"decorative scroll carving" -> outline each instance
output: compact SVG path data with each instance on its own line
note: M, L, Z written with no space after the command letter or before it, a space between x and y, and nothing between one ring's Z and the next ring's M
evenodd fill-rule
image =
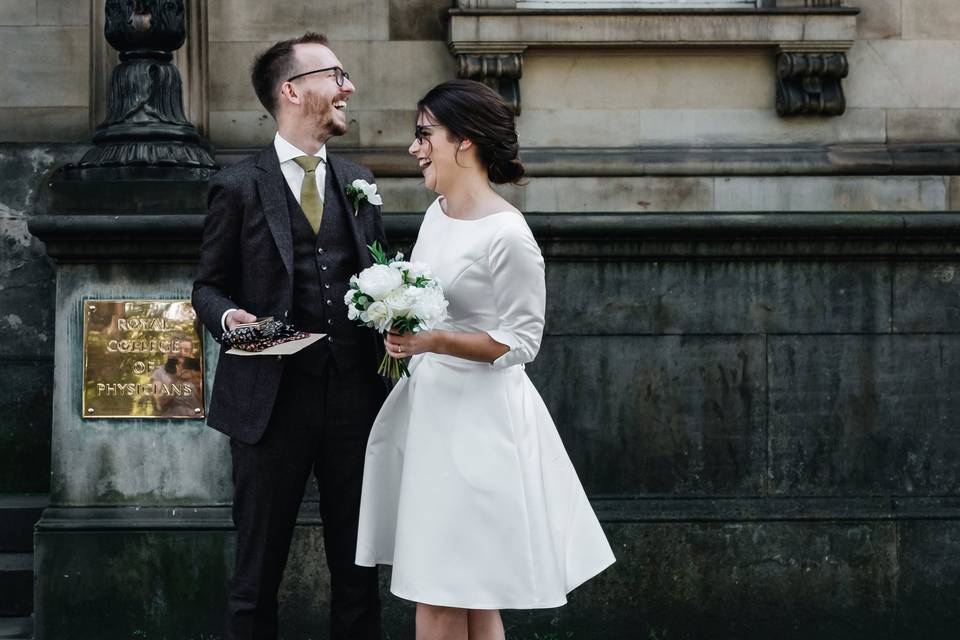
M463 78L477 80L498 91L508 104L512 106L516 114L519 115L521 106L519 81L522 75L522 55L518 53L495 54L458 54L458 77Z
M776 109L781 117L804 115L834 116L843 114L845 110L845 98L840 81L848 75L848 62L845 54L841 52L782 52L778 55L776 64L777 80Z
M181 77L173 61L172 51L182 46L186 36L184 18L184 0L106 0L105 35L110 44L120 52L120 62L113 71L105 121L96 129L93 139L94 146L79 163L82 168L113 166L177 166L197 168L212 168L216 166L206 145L195 128L184 115Z

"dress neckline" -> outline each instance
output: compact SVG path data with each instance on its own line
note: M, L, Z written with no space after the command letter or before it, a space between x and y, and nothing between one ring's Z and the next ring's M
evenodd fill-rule
M466 219L456 218L448 215L444 210L441 201L444 200L443 196L438 196L435 202L435 204L442 217L452 221L469 223L472 222L478 222L496 216L508 213L522 217L522 214L511 210L507 210L491 213L478 218Z

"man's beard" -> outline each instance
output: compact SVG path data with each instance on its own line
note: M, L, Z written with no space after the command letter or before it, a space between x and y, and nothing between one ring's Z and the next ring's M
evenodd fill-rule
M308 95L306 104L307 110L307 115L313 122L318 134L327 134L331 136L341 136L347 134L347 125L338 121L335 115L333 105L316 95Z

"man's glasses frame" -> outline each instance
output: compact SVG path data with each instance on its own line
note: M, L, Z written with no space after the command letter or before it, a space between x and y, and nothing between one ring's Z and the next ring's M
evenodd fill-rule
M308 75L330 71L334 71L334 75L336 83L339 87L343 87L344 80L349 79L349 75L341 66L334 66L325 68L313 70L298 74L291 77L285 81L289 82Z

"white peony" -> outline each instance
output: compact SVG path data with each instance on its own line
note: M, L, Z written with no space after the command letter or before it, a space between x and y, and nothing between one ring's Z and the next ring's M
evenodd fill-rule
M431 277L429 266L425 263L421 262L397 261L391 264L397 268L408 272L409 276L413 281L420 277Z
M349 320L353 321L359 319L361 314L359 310L353 305L348 305L347 312L347 316Z
M361 179L357 179L352 182L352 186L356 189L363 192L367 200L374 205L382 205L382 201L381 197L377 192L377 185L368 183L366 180Z
M360 273L358 280L359 289L365 294L376 300L383 300L389 293L403 284L402 274L396 269L388 265L374 264Z
M361 321L373 325L381 334L391 326L393 319L389 307L382 301L374 301L365 311L361 312L359 316Z
M442 290L437 286L428 286L430 287L414 289L418 292L412 304L412 314L421 321L421 330L431 330L438 324L446 319L448 302L444 297Z
M402 287L396 289L389 293L383 301L389 308L392 315L396 318L407 318L410 313L413 301L412 293L415 288L407 287Z

